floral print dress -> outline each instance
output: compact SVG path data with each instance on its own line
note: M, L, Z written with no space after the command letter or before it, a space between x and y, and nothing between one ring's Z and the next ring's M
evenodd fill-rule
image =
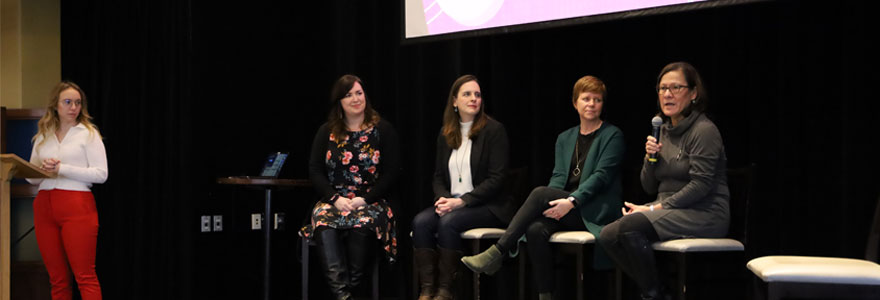
M351 132L337 144L332 133L329 137L324 162L326 166L327 178L338 196L349 198L364 197L380 178L380 173L378 168L382 161L381 152L375 145L380 133L375 126L361 131ZM397 253L396 228L392 210L386 200L382 199L363 206L353 211L340 211L331 203L320 201L314 206L311 215L311 222L300 230L300 235L309 238L317 227L326 226L338 229L367 228L376 233L377 239L381 240L389 260L394 261Z

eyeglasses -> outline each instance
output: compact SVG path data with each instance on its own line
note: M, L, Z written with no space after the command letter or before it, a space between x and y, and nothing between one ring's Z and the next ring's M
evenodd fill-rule
M676 95L682 92L682 90L686 89L687 88L691 88L689 87L691 86L674 84L675 85L667 86L659 86L655 89L658 93L659 94L665 94L666 91L670 91L674 95Z
M64 106L68 107L72 105L80 106L81 108L82 104L82 100L74 100L68 99L63 99L61 102Z

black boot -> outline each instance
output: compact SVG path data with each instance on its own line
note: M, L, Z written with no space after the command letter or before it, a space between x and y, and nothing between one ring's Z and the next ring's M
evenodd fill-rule
M437 293L434 298L434 300L452 300L454 296L452 287L461 263L462 251L443 248L439 248L438 272L437 281Z
M635 271L630 274L637 283L641 291L641 299L664 299L664 295L659 280L654 251L650 243L643 233L637 232L627 232L620 235L620 241L626 251L630 265Z
M348 230L345 240L347 252L350 288L358 287L365 276L366 270L369 265L371 255L376 249L376 236L372 231L360 228Z
M336 300L347 300L352 298L348 286L349 280L347 264L345 261L340 238L337 230L330 228L323 228L315 231L315 236L318 242L318 252L330 290Z
M435 249L427 248L414 248L414 261L419 278L420 284L420 294L418 300L432 300L436 293L435 276L437 272L438 253Z

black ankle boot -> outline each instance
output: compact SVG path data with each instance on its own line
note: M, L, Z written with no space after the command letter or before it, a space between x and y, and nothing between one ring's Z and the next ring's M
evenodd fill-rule
M351 296L348 285L349 283L348 269L342 251L341 241L337 230L330 228L324 228L316 231L315 236L318 242L318 252L322 267L323 266L326 279L331 292L336 300L349 300Z
M637 232L626 232L620 235L620 241L626 251L630 265L635 272L631 275L638 285L641 291L642 299L664 299L664 294L659 281L654 251L650 243L643 233Z
M437 273L438 254L435 249L427 248L414 248L414 260L416 271L418 274L420 285L420 289L419 300L432 300L436 293L435 277Z
M365 276L366 270L370 263L372 254L376 251L376 237L374 233L366 229L352 229L347 232L345 240L349 272L349 288L354 288L359 286Z

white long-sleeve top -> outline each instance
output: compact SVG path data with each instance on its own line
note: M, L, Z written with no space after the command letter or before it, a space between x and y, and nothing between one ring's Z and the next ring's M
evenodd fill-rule
M50 134L48 139L40 146L43 136L37 137L29 162L40 167L44 159L53 158L59 161L57 178L37 179L26 179L32 184L39 184L39 190L46 190L57 189L77 191L89 191L93 183L104 183L108 176L106 153L104 145L98 132L91 133L85 125L79 123L68 131L65 137L59 142L55 134Z
M448 164L451 187L450 191L452 196L458 198L465 194L474 190L472 174L471 173L471 158L472 142L469 138L469 133L474 121L469 122L460 122L460 126L462 135L462 140L459 148L452 151Z

